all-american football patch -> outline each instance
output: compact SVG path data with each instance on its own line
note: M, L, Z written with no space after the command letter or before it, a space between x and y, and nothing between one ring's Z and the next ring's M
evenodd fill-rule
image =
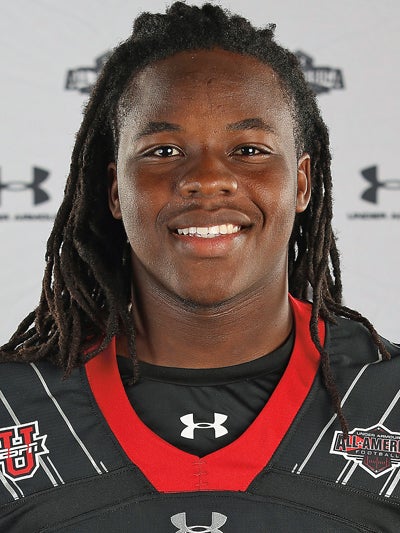
M49 452L45 445L46 435L40 435L37 421L1 428L0 429L0 464L3 475L12 480L19 480L32 477L38 469L40 456Z
M331 444L330 453L341 455L348 460L356 462L366 471L371 475L376 478L400 466L400 433L391 431L382 425L377 425L366 429L360 428L352 429L346 439L341 431L336 431Z

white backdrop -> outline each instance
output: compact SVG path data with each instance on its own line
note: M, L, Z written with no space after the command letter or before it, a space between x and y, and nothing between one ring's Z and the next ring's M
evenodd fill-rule
M400 2L396 0L282 0L278 1L242 0L224 0L223 6L247 17L258 26L275 21L278 41L294 51L301 51L308 66L308 77L326 90L319 95L320 106L330 130L334 160L335 202L335 225L342 254L345 302L370 318L382 334L394 341L400 341L398 300L400 292L400 171L398 166L400 110L398 99L400 84L398 23L400 19ZM133 19L141 10L164 11L166 2L159 0L104 0L100 2L92 0L0 0L1 84L0 115L0 228L1 248L0 287L1 294L0 321L0 343L6 341L21 319L36 306L39 297L44 261L45 243L62 194L75 134L81 120L82 107L88 95L75 88L66 89L67 72L73 70L68 79L81 87L95 78L96 60L130 34Z

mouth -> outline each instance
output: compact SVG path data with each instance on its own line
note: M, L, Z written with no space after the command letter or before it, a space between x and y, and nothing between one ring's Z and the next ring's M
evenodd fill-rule
M242 227L238 225L230 223L225 224L209 226L196 227L190 226L192 227L177 228L174 232L178 235L201 238L206 239L211 239L227 235L232 235L236 233L239 233Z

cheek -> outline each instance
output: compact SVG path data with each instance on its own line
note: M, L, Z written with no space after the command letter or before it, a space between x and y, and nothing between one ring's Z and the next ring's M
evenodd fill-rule
M134 250L144 246L144 244L148 239L144 234L143 229L148 229L150 225L147 219L149 215L149 211L146 207L147 203L147 196L144 192L139 192L134 179L125 177L119 182L119 197L123 224L125 229L128 240Z
M129 228L133 225L138 225L141 217L141 209L140 207L143 201L134 185L134 181L125 179L123 179L119 184L119 196L123 223Z
M157 183L152 183L147 180L142 180L139 176L124 176L119 185L119 194L121 207L122 219L128 239L135 254L139 257L144 257L150 255L154 249L160 245L158 237L160 229L158 224L160 211L165 204L166 200L163 190Z
M283 220L288 219L289 221L293 219L296 211L297 189L297 178L291 169L283 168L278 165L274 168L270 167L267 176L262 176L258 179L252 180L253 198L262 212L265 218L264 223L268 220L271 222L275 219Z

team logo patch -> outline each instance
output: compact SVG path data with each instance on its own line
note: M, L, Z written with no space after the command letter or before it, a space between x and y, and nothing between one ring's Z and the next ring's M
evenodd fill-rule
M225 524L227 520L226 516L220 513L212 512L211 525L209 526L196 525L191 527L187 526L186 513L180 513L176 514L171 517L171 521L173 525L179 528L175 533L224 533L219 528Z
M392 432L382 425L377 425L366 429L356 428L349 432L348 438L344 438L342 431L336 431L333 438L330 453L341 455L348 460L355 461L366 471L371 475L376 478L400 466L400 433L396 432Z
M0 463L2 471L5 477L15 481L33 477L39 466L39 459L40 455L47 454L48 450L45 445L46 435L39 435L38 422L34 421L29 423L21 424L4 428L0 428Z
M212 423L206 422L202 422L194 423L194 414L190 413L179 418L186 427L181 433L181 436L187 439L194 439L194 435L195 429L213 429L214 431L215 438L218 438L227 434L228 431L222 424L227 420L228 416L220 413L214 413L214 420Z

